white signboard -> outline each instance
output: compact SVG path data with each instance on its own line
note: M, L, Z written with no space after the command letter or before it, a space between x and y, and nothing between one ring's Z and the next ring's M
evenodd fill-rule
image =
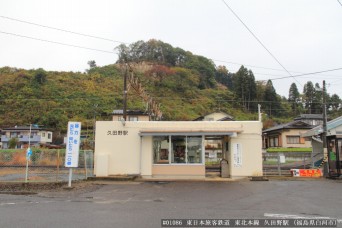
M79 149L80 144L81 124L80 122L69 122L68 125L68 129L66 147L65 163L65 167L78 167Z
M239 143L233 143L233 163L234 167L242 167L242 145Z
M286 163L286 159L284 155L285 154L280 154L279 157L280 163Z
M217 152L215 151L209 151L209 158L217 158Z

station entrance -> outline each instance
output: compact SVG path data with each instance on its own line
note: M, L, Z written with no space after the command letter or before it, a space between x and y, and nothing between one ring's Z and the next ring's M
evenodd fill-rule
M224 159L228 160L228 155L229 151L228 148L229 136L215 135L211 135L209 136L205 136L204 142L205 154L205 159L206 177L219 177L221 173L221 166L220 166L222 159Z

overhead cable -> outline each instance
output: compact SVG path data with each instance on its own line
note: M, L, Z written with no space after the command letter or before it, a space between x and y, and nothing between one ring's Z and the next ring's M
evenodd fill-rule
M40 41L44 42L53 43L55 44L67 46L77 48L89 50L101 52L106 53L115 54L115 52L109 51L98 49L92 48L81 46L70 44L54 41L42 39L41 38L37 38L23 35L12 33L1 31L0 32L1 33L13 36L15 36L28 39Z
M243 25L249 32L258 42L270 55L291 77L293 77L292 75L284 66L271 52L261 41L251 30L242 20L234 11L225 1L226 0L222 0L222 1L225 5L234 15ZM294 78L297 82L299 84L302 86L300 82L295 78Z
M63 29L50 26L40 24L31 22L24 20L17 19L0 15L0 18L2 18L10 20L15 21L32 25L36 26L50 29L64 32L73 34L87 37L104 40L106 41L118 43L127 44L127 43L121 41L115 40L110 39L97 36L72 31Z

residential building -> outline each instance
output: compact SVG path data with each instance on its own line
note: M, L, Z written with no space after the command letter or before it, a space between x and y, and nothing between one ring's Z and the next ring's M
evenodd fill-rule
M299 120L308 124L315 126L323 124L323 115L321 114L302 114L300 115L293 120L296 120L294 121Z
M52 143L52 132L36 126L32 125L31 127L29 126L17 126L10 128L6 128L2 129L2 131L1 140L3 149L5 149L9 148L9 144L11 139L15 139L16 141L16 148L26 148L30 145L31 147L38 146L42 143L46 144L48 143Z
M306 148L311 147L311 141L301 137L301 134L313 128L314 126L300 120L296 120L291 122L279 125L263 130L263 148L266 149L270 147L274 147L293 148L293 147L300 148Z
M193 120L194 121L233 121L234 119L234 118L226 113L222 112L213 112L199 117Z
M148 113L140 110L127 110L126 113L127 117L126 121L150 121L150 117ZM112 114L113 114L113 121L121 121L124 119L123 114L123 110L114 110Z

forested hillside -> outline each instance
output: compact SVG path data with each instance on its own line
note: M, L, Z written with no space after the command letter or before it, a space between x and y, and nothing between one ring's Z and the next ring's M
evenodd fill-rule
M321 107L322 93L318 85L308 82L301 94L294 83L289 90L289 98L281 97L276 93L271 81L256 81L252 71L242 66L238 72L230 72L223 66L217 66L209 59L156 40L151 40L146 42L139 41L128 46L122 45L118 46L119 58L117 62L107 66L97 66L95 61L89 61L89 69L85 72L62 72L46 71L42 69L30 70L19 69L11 67L0 68L0 128L10 126L36 123L57 131L65 131L68 120L82 121L84 127L89 129L93 127L94 117L98 120L110 120L113 109L123 109L123 77L126 67L129 66L129 74L133 74L145 91L158 103L163 114L162 120L191 120L206 113L220 110L234 116L238 120L248 120L257 119L257 104L260 103L266 119L271 119L276 122L287 121L301 113L321 113ZM128 95L128 109L139 109L146 110L148 107L146 102L131 86ZM341 99L336 95L328 95L329 116L333 117L341 114Z

